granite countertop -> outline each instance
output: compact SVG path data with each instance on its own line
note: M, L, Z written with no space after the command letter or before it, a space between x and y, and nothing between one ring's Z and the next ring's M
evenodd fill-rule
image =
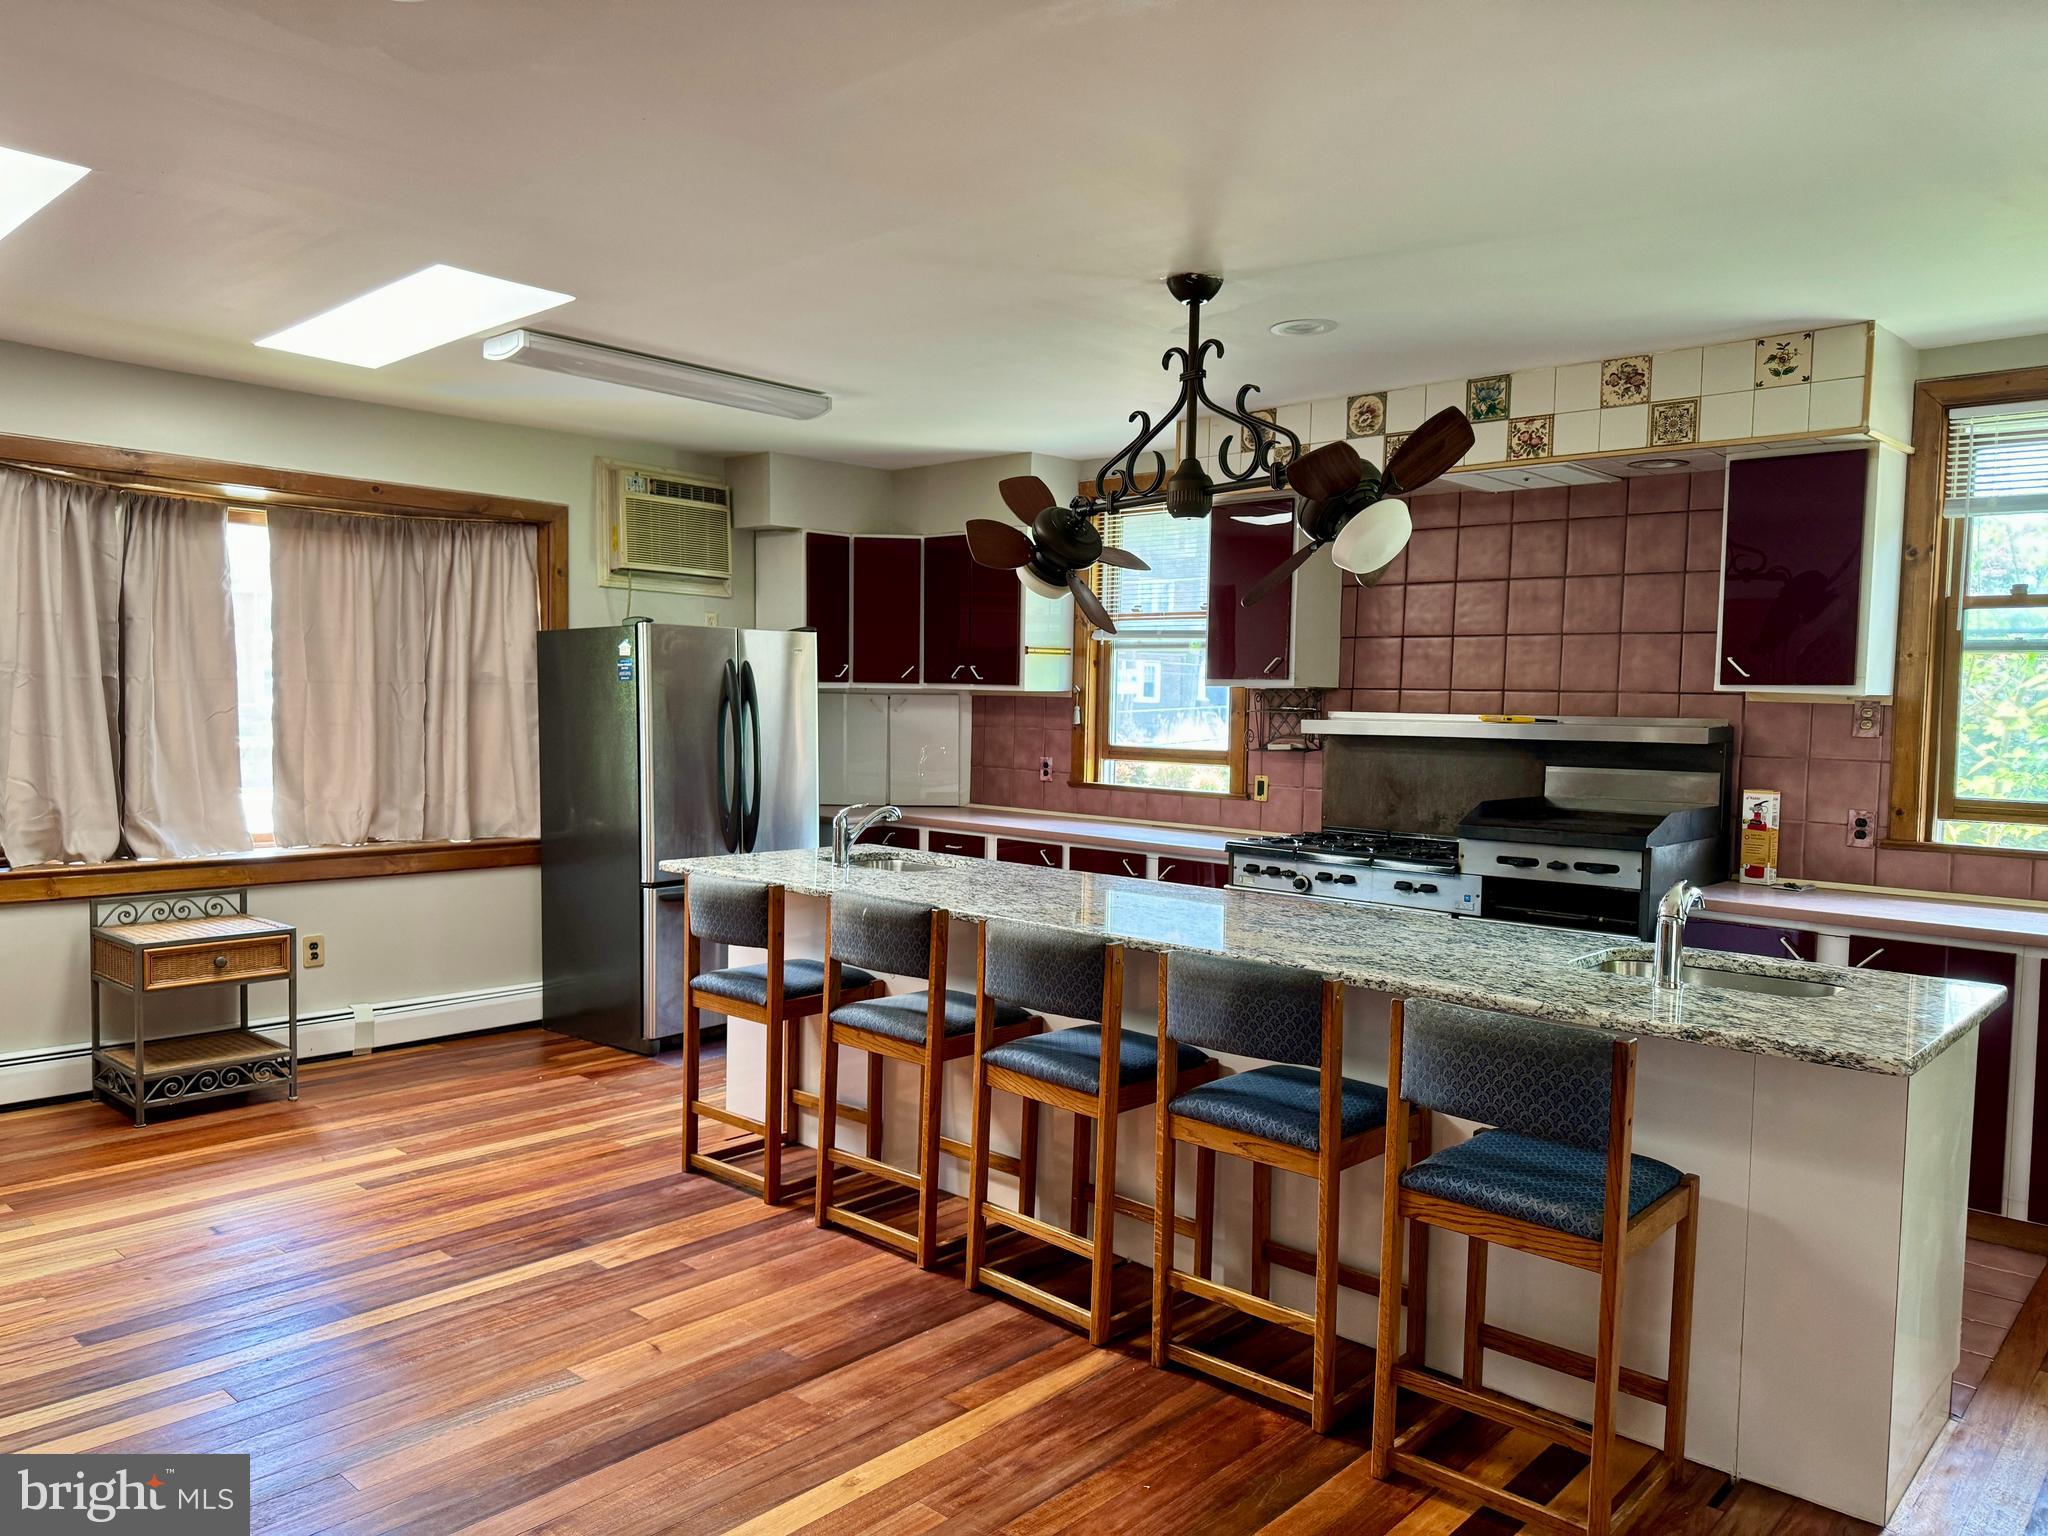
M1791 926L1837 927L1860 933L1893 933L1967 945L1973 942L2027 948L2048 948L2048 909L2037 903L1988 900L1910 892L1836 888L1801 883L1796 887L1727 881L1704 890L1708 913Z
M702 873L773 883L812 897L850 891L927 904L968 920L998 919L1089 932L1143 951L1192 950L1302 968L1364 988L1647 1036L1658 1036L1882 1074L1910 1075L1965 1035L1998 1005L2003 987L1691 951L1687 959L1702 966L1839 982L1844 990L1828 998L1794 998L1702 987L1661 994L1646 977L1619 977L1593 969L1588 957L1615 951L1644 953L1642 944L1595 935L1386 907L1341 905L1273 894L1162 885L1156 882L929 854L912 854L919 867L906 871L834 865L825 849L664 859L665 873Z
M976 806L903 805L900 824L972 834L1051 841L1144 852L1181 855L1224 862L1226 842L1261 836L1258 831L1210 831L1178 825L1142 823L1046 812ZM821 820L829 820L840 806L821 805Z

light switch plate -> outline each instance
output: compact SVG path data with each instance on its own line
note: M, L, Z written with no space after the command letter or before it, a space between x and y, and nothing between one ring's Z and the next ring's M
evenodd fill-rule
M1855 848L1866 848L1874 846L1876 834L1876 819L1874 811L1866 809L1851 809L1848 813L1846 845Z
M1269 778L1265 775L1256 775L1253 780L1253 788L1252 799L1256 802L1263 802L1267 800L1269 795Z

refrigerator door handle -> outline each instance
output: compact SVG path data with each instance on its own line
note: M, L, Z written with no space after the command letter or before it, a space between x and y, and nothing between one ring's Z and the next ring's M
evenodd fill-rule
M740 724L736 665L729 658L724 664L721 680L717 719L717 788L722 837L728 852L740 851L741 822L737 778L740 772ZM728 745L730 749L730 772L727 754Z
M740 664L740 696L744 739L749 743L750 772L743 767L740 774L739 795L742 824L742 851L754 851L760 826L764 783L763 775L760 708L752 663L744 660Z

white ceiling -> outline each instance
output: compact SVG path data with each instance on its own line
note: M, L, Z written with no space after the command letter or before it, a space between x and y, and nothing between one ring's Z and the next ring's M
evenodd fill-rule
M1156 279L1190 266L1227 276L1210 328L1229 345L1215 383L1258 381L1270 403L1822 322L1875 318L1919 346L2047 330L2048 8L2019 3L1805 0L1789 3L1236 3L1178 0L15 0L0 9L0 143L89 165L94 173L0 246L0 336L47 346L322 393L734 452L771 448L890 466L1025 449L1079 456L1119 444L1127 411L1172 399L1156 360L1185 322ZM435 261L577 294L541 327L823 388L839 402L822 420L798 424L483 363L469 340L371 372L258 350L251 340ZM1340 321L1330 336L1281 340L1267 325L1300 314Z

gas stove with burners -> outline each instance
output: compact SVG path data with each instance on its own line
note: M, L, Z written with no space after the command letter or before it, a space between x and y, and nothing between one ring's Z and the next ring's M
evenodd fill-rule
M1480 881L1459 872L1457 844L1453 839L1415 836L1368 829L1335 828L1296 836L1276 836L1228 842L1232 889L1283 893L1343 902L1383 904L1472 915L1480 913Z

